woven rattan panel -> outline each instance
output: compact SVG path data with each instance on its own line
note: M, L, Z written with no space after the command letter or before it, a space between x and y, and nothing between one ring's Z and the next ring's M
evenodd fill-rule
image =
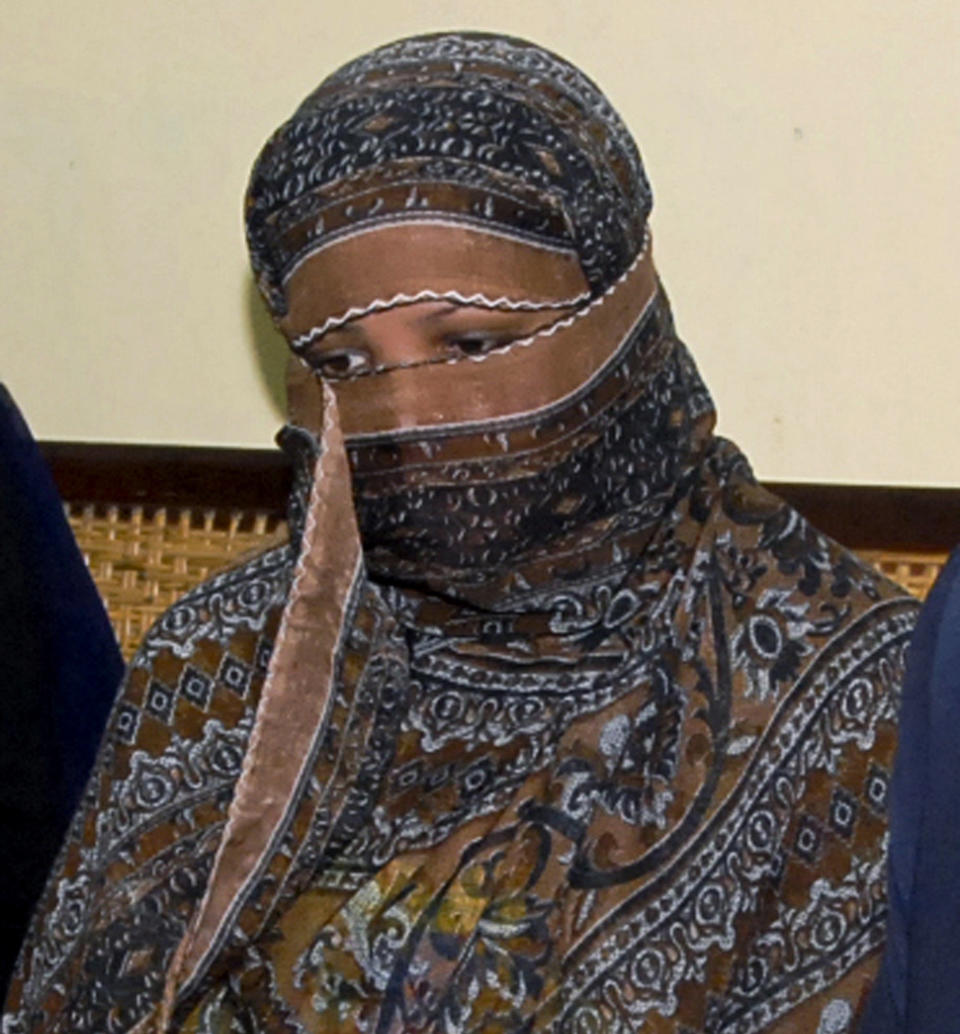
M167 607L189 589L246 554L266 548L285 540L286 526L276 518L257 512L157 508L147 513L140 507L103 507L67 505L68 520L106 605L124 656L128 659L151 624Z
M920 553L874 550L859 550L860 555L870 562L887 577L896 582L920 599L925 599L950 554L945 552L933 553Z
M283 522L262 512L157 508L147 513L141 508L67 505L67 516L106 605L124 655L129 657L149 626L173 601L214 572L246 554L282 542L287 531ZM927 594L946 558L946 554L899 553L873 550L862 554L888 576L922 599Z

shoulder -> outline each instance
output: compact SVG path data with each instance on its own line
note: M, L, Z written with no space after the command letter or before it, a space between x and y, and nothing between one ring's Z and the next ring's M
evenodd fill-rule
M29 1014L66 1015L69 1029L108 1029L116 1017L138 1017L157 988L132 977L112 982L111 967L121 944L136 943L144 959L140 973L160 973L182 935L204 882L241 768L295 561L295 549L285 544L260 553L204 581L167 610L149 630L135 656L114 705L86 790L36 913L12 987L9 1006ZM63 988L70 988L69 1002L62 997Z
M897 600L905 610L916 612L920 603L903 588L883 575L866 559L821 531L789 503L750 478L733 478L721 491L720 504L728 537L743 550L762 552L766 558L766 577L804 598L846 609L852 616L883 602Z
M168 651L182 659L191 656L203 640L212 640L223 645L239 630L262 631L270 615L283 605L286 599L296 559L296 550L290 542L261 552L226 570L212 576L189 591L160 616L146 634L132 660L132 668L149 667L161 653Z

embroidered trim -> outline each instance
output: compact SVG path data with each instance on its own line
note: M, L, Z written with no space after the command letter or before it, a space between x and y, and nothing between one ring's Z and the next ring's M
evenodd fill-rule
M212 902L222 861L233 845L236 827L247 821L241 810L248 805L249 784L254 782L264 734L263 716L276 708L276 674L278 665L283 663L283 654L290 630L291 610L303 593L303 583L318 527L316 516L317 502L329 473L323 467L328 461L330 436L335 424L335 404L330 387L324 383L323 451L318 455L304 530L287 601L276 637L265 682L228 813L227 820L203 897L168 969L159 1011L158 1034L169 1030L175 1005L193 991L224 944L235 921L287 831L303 788L312 770L327 722L328 703L318 716L308 749L304 752L283 809L263 847L217 923L204 949L184 977L183 972ZM342 601L343 614L351 610L363 568L363 553L359 548L349 579L349 587ZM339 653L344 635L349 626L342 614L333 649L335 655Z
M289 345L296 352L301 351L330 331L338 328L355 319L374 313L417 302L449 300L460 304L500 310L519 311L537 311L564 308L581 304L591 296L585 291L573 297L542 302L510 299L504 296L493 300L481 292L468 296L456 291L441 292L426 289L414 294L398 293L389 299L377 299L363 307L352 307L341 314L327 318L323 323L298 336ZM376 372L386 367L377 367Z

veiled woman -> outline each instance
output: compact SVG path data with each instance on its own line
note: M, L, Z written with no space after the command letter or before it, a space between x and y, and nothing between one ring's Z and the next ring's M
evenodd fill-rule
M523 41L473 33L404 39L357 59L326 79L267 144L252 173L247 206L248 237L258 284L299 361L291 381L291 424L281 438L296 462L290 542L204 584L171 609L145 639L119 697L93 779L22 954L3 1031L529 1032L851 1031L871 985L884 935L885 804L903 653L916 608L903 594L755 483L743 454L713 433L713 404L680 340L651 260L648 185L633 139L597 88L564 60Z

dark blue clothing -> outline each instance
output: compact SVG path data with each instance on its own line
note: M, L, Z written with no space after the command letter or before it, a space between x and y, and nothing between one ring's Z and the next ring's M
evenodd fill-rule
M0 384L0 691L4 710L0 722L0 992L5 985L28 920L93 763L110 706L123 673L123 661L102 602L73 537L52 477L27 427L7 391Z
M861 1034L949 1034L960 1031L960 552L955 550L922 610L910 648L901 712L898 750L890 793L890 913L886 946L880 975L860 1026Z

